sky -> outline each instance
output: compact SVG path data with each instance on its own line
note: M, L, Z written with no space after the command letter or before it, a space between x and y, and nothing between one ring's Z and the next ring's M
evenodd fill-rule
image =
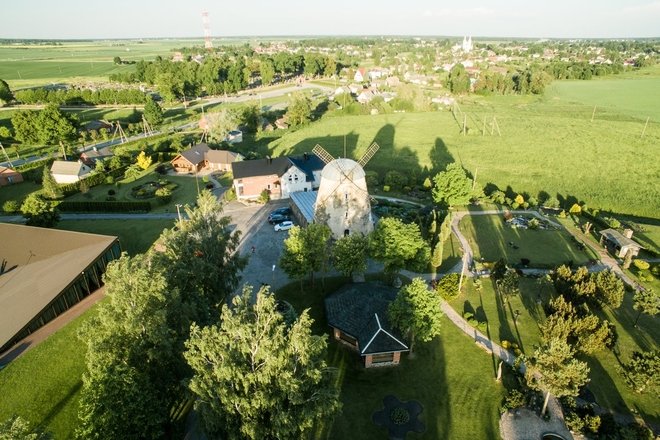
M466 2L439 0L334 0L322 2L317 0L261 0L239 1L213 0L63 0L5 0L0 17L0 38L79 39L186 37L203 37L202 12L208 11L211 35L219 37L238 36L371 35L418 35L551 38L613 38L660 37L660 0L485 0Z

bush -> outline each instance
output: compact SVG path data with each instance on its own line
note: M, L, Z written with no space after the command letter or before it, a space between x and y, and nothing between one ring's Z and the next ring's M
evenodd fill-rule
M404 187L407 183L408 179L404 175L397 171L392 170L385 173L384 184L391 187L400 189Z
M270 191L266 189L264 189L260 194L259 199L258 197L258 202L264 204L269 202L270 200Z
M385 192L389 192L390 190L390 186L386 185L383 186L383 191Z
M371 171L365 171L365 178L368 188L374 188L380 185L380 177L378 173L378 172L369 170Z
M633 262L634 266L639 270L648 270L650 266L651 265L647 262L643 260L639 259L634 259Z
M516 389L511 389L507 394L504 399L501 411L503 413L509 410L518 408L526 406L526 401L525 396L522 392Z
M149 202L116 202L112 201L108 202L104 201L85 201L81 202L67 201L62 201L57 207L60 211L75 212L150 212L151 206Z
M114 177L112 175L108 175L105 180L107 184L113 184L114 182Z
M409 422L410 418L409 412L404 408L400 407L396 407L391 411L390 416L391 421L396 425L403 425Z
M19 212L20 208L20 204L18 201L14 200L8 200L3 204L2 208L4 212L10 214L14 213Z
M160 203L164 205L170 202L172 197L172 192L169 188L165 187L160 187L162 188L158 188L155 192L155 195Z
M458 293L459 274L454 273L443 276L437 283L435 288L438 293L442 298L446 300L450 300L458 296L459 292Z
M229 189L224 193L224 198L227 202L236 200L237 199L235 191L235 190L233 187Z

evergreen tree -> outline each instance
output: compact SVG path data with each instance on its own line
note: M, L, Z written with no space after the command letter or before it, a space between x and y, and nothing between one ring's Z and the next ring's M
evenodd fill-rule
M149 95L147 98L144 108L144 116L146 120L152 127L156 127L162 123L164 118L162 109L160 105Z
M34 430L30 425L30 423L18 416L14 416L0 423L0 440L51 440L52 436L38 428Z
M242 295L234 297L231 307L223 305L220 324L207 327L193 325L185 356L194 373L189 385L191 391L198 397L196 405L207 433L229 439L279 440L307 438L317 422L325 423L340 409L339 392L335 384L336 372L327 367L325 361L327 345L325 337L311 335L311 320L306 310L291 326L287 325L277 309L275 298L265 289L257 293L255 302L250 287L246 286Z
M635 320L634 325L636 327L642 313L643 313L649 316L654 316L660 314L660 295L651 289L640 289L635 291L633 299L634 303L633 308L639 312Z
M640 394L645 393L657 396L660 391L660 351L639 352L635 351L632 356L632 359L618 368L619 373L623 376L626 383L633 391Z
M401 288L396 298L391 304L388 311L390 321L403 332L408 332L410 336L410 349L412 353L416 337L425 342L430 341L440 333L441 324L443 313L440 307L440 303L433 291L428 289L425 281L421 278L414 278L411 283Z
M588 382L589 368L587 364L574 358L574 351L566 342L560 339L552 339L543 346L537 349L526 370L526 379L529 387L546 393L542 413L545 414L550 394L557 397L572 396L577 396L581 387Z
M42 179L42 194L48 199L52 200L62 198L64 194L55 180L52 174L47 166L44 166L43 170Z

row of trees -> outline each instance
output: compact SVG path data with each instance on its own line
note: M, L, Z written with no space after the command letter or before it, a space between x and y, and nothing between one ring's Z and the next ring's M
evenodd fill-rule
M325 365L326 340L310 333L311 320L305 311L294 322L285 322L277 310L275 301L264 288L255 297L250 287L218 311L239 284L239 272L246 263L236 252L239 236L228 231L229 219L222 216L222 207L213 195L205 191L198 197L196 209L186 208L189 220L180 222L175 229L164 231L159 240L160 250L130 258L125 256L110 264L105 275L108 301L100 305L98 313L81 331L81 338L88 346L81 396L79 436L85 438L150 438L177 437L176 421L190 392L194 399L208 434L230 439L301 438L320 419L327 419L339 409L333 371Z
M125 105L128 104L144 104L147 99L147 94L137 89L129 89L125 88L117 89L113 89L109 88L97 90L72 88L64 90L53 90L45 88L31 88L16 91L14 94L15 99L24 104L43 104L76 105L119 104Z

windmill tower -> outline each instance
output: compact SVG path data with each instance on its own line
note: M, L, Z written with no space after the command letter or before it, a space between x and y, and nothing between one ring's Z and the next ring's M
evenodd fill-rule
M369 197L363 166L372 158L379 148L378 144L373 143L358 162L345 158L334 159L325 149L318 145L314 146L313 153L327 164L322 171L315 207L314 218L317 223L326 224L332 232L333 237L337 239L350 234L367 234L374 230Z
M202 11L202 19L204 31L205 43L205 48L209 50L213 48L211 39L210 28L210 23L209 16L208 12L204 11L203 13Z

